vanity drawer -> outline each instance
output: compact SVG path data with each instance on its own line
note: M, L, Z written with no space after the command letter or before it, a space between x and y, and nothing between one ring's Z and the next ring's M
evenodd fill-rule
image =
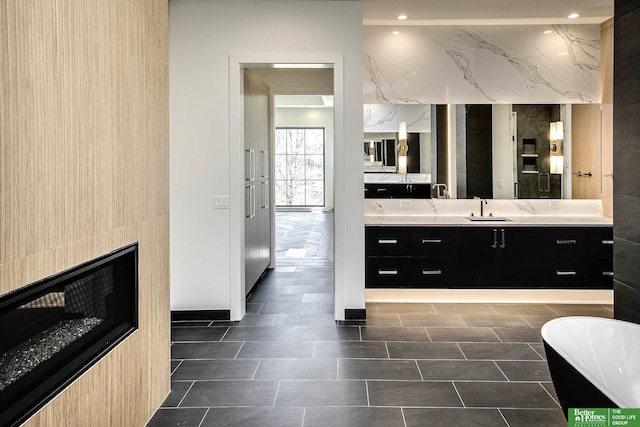
M410 231L409 234L410 248L412 256L439 257L449 257L453 255L454 239L454 234L453 229L449 229L434 227L420 227Z
M613 262L612 258L601 259L589 259L588 264L588 284L590 287L606 289L612 289L613 285Z
M606 228L595 228L588 230L587 245L588 256L595 258L613 258L613 229L608 227Z
M565 288L584 287L587 283L587 262L585 258L560 258L548 259L543 259L543 276L542 287L560 287Z
M577 258L581 257L586 258L587 254L587 234L585 229L581 228L552 228L543 230L543 253L545 258Z
M423 258L419 257L410 259L408 268L410 276L410 284L412 288L452 287L453 283L452 264L451 259L441 258Z
M365 238L366 252L367 256L406 256L410 255L409 233L407 229L403 227L387 227L367 226L365 230Z
M389 288L408 287L410 275L408 269L409 258L391 257L367 257L366 261L365 282L367 288Z

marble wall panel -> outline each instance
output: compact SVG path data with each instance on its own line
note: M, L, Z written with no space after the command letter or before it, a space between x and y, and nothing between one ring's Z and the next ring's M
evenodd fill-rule
M430 105L420 105L414 104L402 105L396 104L392 105L388 104L365 104L363 108L363 124L364 132L388 132L397 133L398 131L400 122L407 122L407 132L431 132L431 110Z
M584 25L474 26L403 26L397 35L392 34L393 28L381 26L367 26L363 27L364 63L364 103L408 104L451 103L588 103L599 102L600 29L598 25Z

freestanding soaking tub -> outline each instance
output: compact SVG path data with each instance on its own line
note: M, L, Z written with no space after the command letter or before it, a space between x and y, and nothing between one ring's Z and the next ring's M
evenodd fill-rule
M568 408L640 408L640 325L619 320L594 317L573 316L554 319L543 325L541 332L552 380L563 410L566 417Z

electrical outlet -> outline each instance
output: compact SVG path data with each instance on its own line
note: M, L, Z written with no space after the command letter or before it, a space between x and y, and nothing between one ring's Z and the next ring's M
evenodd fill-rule
M229 209L230 207L230 202L229 197L225 196L214 196L213 199L213 209Z
M404 201L400 201L400 207L405 208L410 208L411 206L411 201L405 200Z
M558 200L550 200L549 203L549 207L559 207L560 205L560 201Z

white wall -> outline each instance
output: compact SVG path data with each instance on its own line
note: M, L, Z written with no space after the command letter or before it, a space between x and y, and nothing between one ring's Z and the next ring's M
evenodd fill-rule
M325 129L325 209L332 209L334 205L333 200L333 186L334 182L333 177L334 137L333 114L333 109L329 108L277 108L275 115L275 127L321 127Z
M238 125L242 104L236 86L240 76L239 63L245 64L243 58L260 58L267 62L316 62L333 63L336 104L334 174L336 319L344 319L344 308L364 308L364 256L362 135L362 5L360 1L242 1L171 0L169 5L170 127L171 310L202 310L231 309L231 319L239 319L244 313L244 298L240 291L243 274L241 251L243 243L243 201L240 182L242 128ZM230 196L230 210L212 210L212 196Z

